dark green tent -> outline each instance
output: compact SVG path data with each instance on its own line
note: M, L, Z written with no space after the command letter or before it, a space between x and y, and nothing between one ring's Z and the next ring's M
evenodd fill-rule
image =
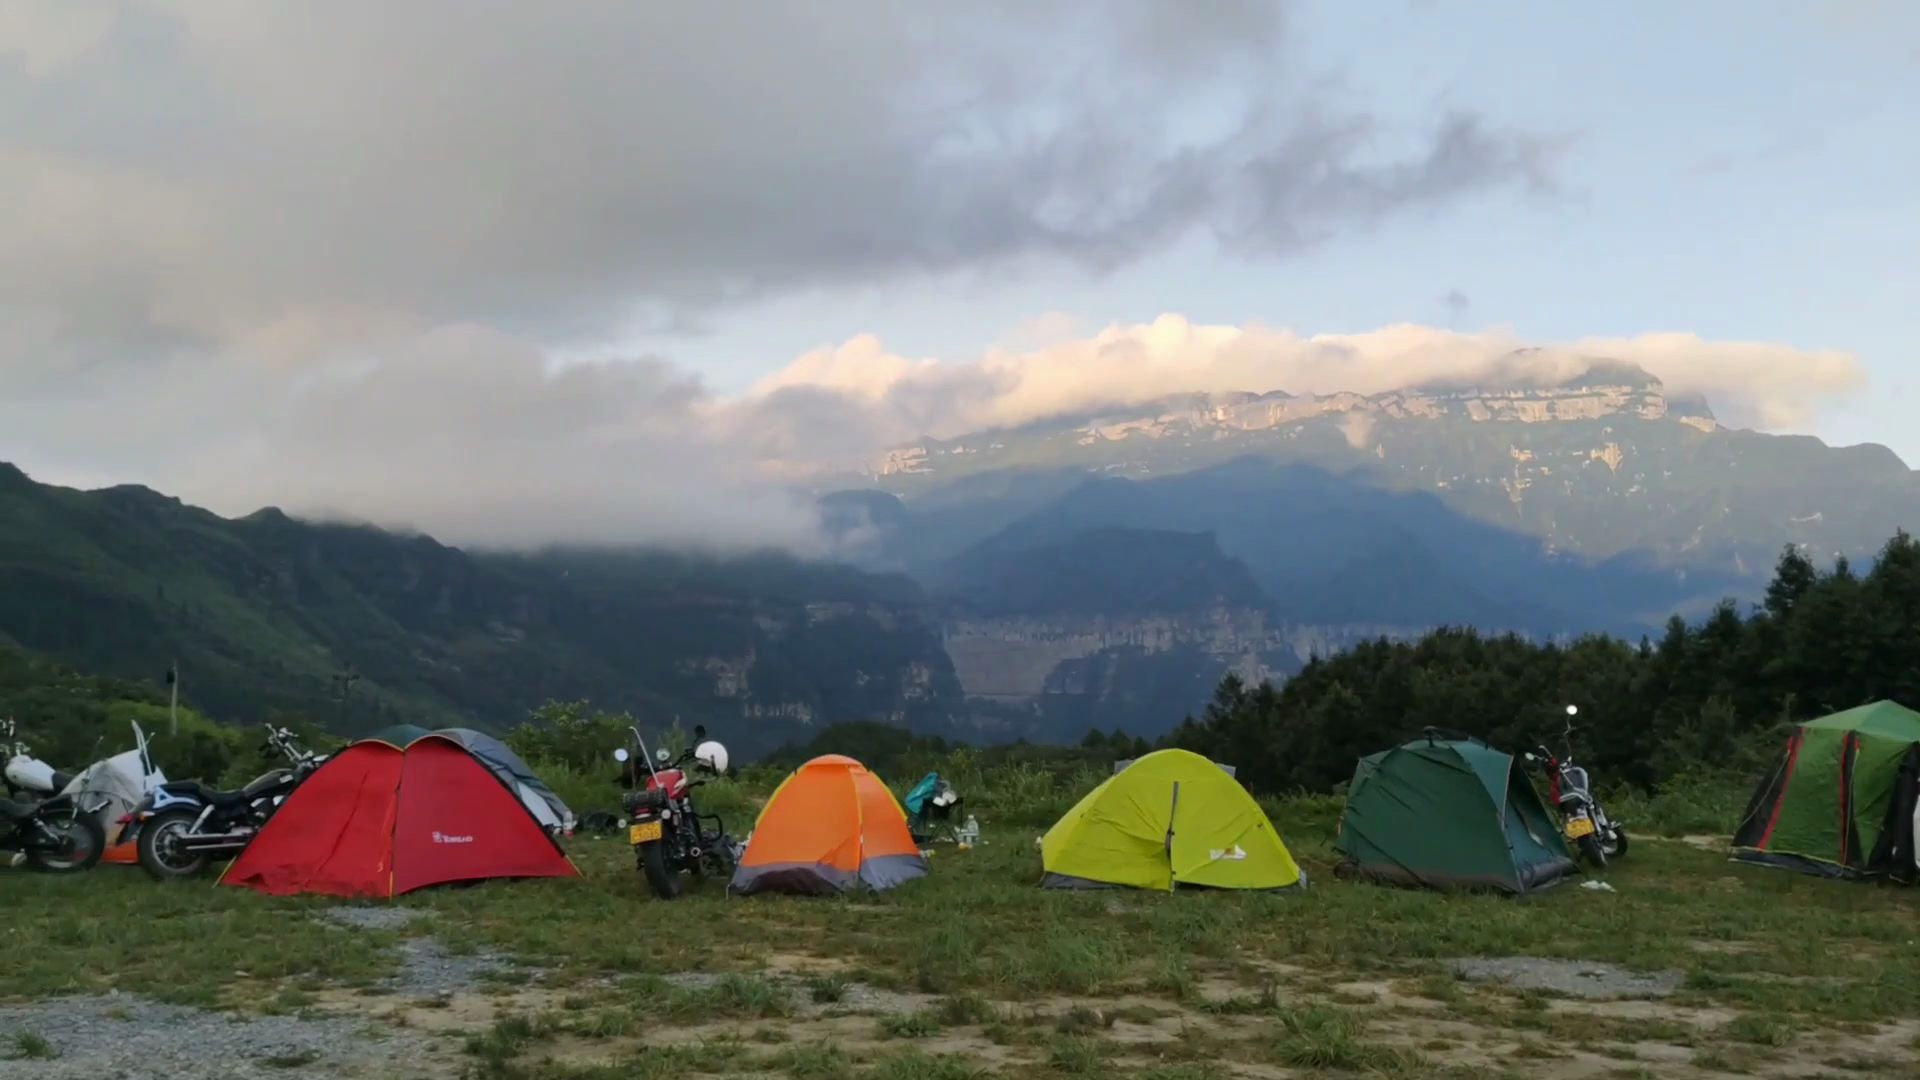
M1341 873L1387 883L1443 888L1487 888L1520 895L1550 886L1576 872L1572 853L1527 775L1513 757L1474 739L1443 738L1432 732L1407 744L1360 759L1352 779L1335 846L1345 857Z
M1775 769L1758 785L1733 840L1732 859L1831 877L1882 877L1911 881L1915 874L1914 847L1915 805L1920 793L1920 713L1884 700L1803 723L1794 729Z

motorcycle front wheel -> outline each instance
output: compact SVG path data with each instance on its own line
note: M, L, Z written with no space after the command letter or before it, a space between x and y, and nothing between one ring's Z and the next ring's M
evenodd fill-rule
M680 874L666 863L665 843L656 841L639 845L638 860L643 874L652 892L660 899L669 900L677 898L683 889Z
M1606 870L1608 863L1608 858L1597 834L1589 834L1580 838L1579 844L1582 853L1598 870Z
M59 873L83 871L96 865L104 852L105 844L104 832L99 823L90 817L75 816L44 820L40 823L51 838L58 838L59 851L36 847L28 851L28 862L37 869Z
M206 853L190 851L184 847L184 839L191 831L198 812L187 810L177 810L156 815L146 822L138 838L138 860L143 869L156 880L173 880L198 875L207 865L210 858Z

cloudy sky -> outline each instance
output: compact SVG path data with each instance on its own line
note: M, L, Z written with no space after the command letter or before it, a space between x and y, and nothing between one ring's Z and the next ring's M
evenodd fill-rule
M1887 444L1916 461L1913 316L1920 266L1920 4L1848 0L1755 9L1752 4L1313 3L990 0L945 9L872 0L721 0L708 4L174 0L0 0L0 456L57 483L144 482L230 513L266 503L422 526L456 539L789 537L806 517L763 486L782 466L1168 389L1378 389L1424 375L1471 371L1517 343L1558 345L1638 359L1673 384L1706 393L1730 422Z

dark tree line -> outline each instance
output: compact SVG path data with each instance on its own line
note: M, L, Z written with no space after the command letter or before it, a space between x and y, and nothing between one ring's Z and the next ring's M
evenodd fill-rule
M1236 765L1242 778L1259 790L1325 789L1350 778L1356 758L1412 738L1428 725L1477 735L1514 752L1545 741L1558 750L1566 704L1580 707L1575 750L1601 780L1650 786L1688 770L1756 769L1777 751L1781 726L1887 697L1920 708L1920 546L1903 531L1888 542L1863 576L1843 558L1824 572L1794 548L1784 552L1762 602L1745 612L1729 601L1695 624L1675 616L1659 638L1634 643L1594 635L1560 646L1448 627L1411 642L1373 641L1333 657L1314 660L1283 686L1250 686L1228 675L1201 717L1189 717L1166 741Z

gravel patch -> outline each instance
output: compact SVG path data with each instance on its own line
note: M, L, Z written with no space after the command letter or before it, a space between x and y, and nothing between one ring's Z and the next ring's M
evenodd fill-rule
M530 979L538 974L536 970L516 968L504 955L485 951L463 954L450 953L436 940L430 937L416 937L401 943L402 963L400 973L382 984L402 994L420 997L444 997L474 988L481 980L511 973L522 974Z
M401 907L339 906L319 910L318 917L326 921L350 928L381 930L395 930L404 928L418 919L429 917L429 912Z
M1644 998L1666 997L1680 989L1684 976L1680 971L1636 972L1606 963L1526 957L1456 959L1447 963L1456 976L1469 981L1502 983L1517 988L1591 999Z
M429 1045L425 1036L401 1030L371 1029L364 1021L338 1018L262 1017L240 1018L121 995L53 998L29 1005L0 1007L0 1080L167 1080L189 1076L211 1080L256 1080L260 1078L383 1077L396 1075L392 1062L424 1055ZM56 1057L30 1060L20 1056L20 1036L42 1039Z
M844 983L836 1000L826 1002L814 1001L812 994L812 985L807 979L781 974L762 974L745 976L762 980L786 993L797 1017L808 1018L829 1015L863 1014L868 1015L911 1015L936 1003L941 999L932 995L893 991L854 981ZM703 972L685 972L662 976L663 981L677 988L691 990L711 989L726 979L729 975Z

